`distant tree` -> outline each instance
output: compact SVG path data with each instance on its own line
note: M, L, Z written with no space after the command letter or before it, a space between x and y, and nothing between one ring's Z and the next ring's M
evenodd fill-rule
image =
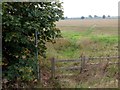
M110 18L110 15L108 15L108 18Z
M94 14L94 18L97 18L99 16L95 15Z
M84 15L83 17L82 15L81 19L85 19Z
M105 19L106 17L104 14L102 18Z
M89 17L89 18L93 18L90 14Z
M64 16L64 19L68 19L67 15L65 18Z

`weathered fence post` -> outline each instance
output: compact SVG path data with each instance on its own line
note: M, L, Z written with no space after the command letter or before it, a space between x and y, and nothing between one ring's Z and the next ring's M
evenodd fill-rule
M54 56L51 60L51 76L54 80L55 76L55 60Z
M80 58L81 62L81 65L80 72L82 72L85 65L85 56L81 56L81 60Z
M81 67L80 65L81 69L80 67L80 74L82 72L83 68L83 57L82 54L80 58L81 62Z
M87 57L83 56L83 69L85 66L85 62L86 58Z
M80 58L81 63L80 61L80 74L82 71L82 55Z

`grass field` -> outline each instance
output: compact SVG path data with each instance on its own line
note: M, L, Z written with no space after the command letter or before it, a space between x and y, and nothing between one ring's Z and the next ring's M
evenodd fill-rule
M56 43L54 44L50 43L46 43L47 47L47 55L46 66L49 67L50 67L50 63L48 63L48 62L51 57L55 57L57 59L77 59L79 58L81 54L89 57L104 56L117 56L118 54L118 23L117 19L88 19L84 20L62 20L56 23L57 27L61 30L62 34L62 38L56 39ZM103 74L98 66L93 68L94 67L90 67L89 69L91 68L91 70L82 74L77 74L79 73L75 71L68 71L69 72L78 76L74 76L70 78L72 79L66 77L59 80L60 87L72 87L76 88L85 87L85 88L92 87L117 87L117 83L116 74L118 69L116 65L112 65L107 67L107 71ZM65 63L61 64L56 65L59 66L69 66L69 65L68 63ZM67 71L66 71L61 72L63 73L67 73ZM71 65L75 65L75 63L72 63ZM93 76L93 73L97 73L95 74Z
M48 43L48 56L49 54L49 50L51 54L51 49L54 54L49 56L53 56L57 58L78 58L82 52L83 53L86 55L92 55L92 54L96 56L109 54L112 55L117 55L117 51L118 41L118 34L117 19L94 19L92 20L62 20L59 22L57 22L57 27L61 30L63 38L57 39L55 44L52 44Z

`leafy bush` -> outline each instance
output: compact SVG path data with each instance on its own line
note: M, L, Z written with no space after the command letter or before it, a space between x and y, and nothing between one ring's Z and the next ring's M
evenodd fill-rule
M22 81L29 81L34 79L37 71L36 68L37 61L34 56L35 56L35 52L37 48L39 53L42 57L45 57L46 47L46 45L45 45L47 41L52 42L53 42L53 40L61 35L60 31L56 26L54 22L58 21L58 20L63 18L63 13L60 2L56 2L52 1L54 2L3 2L2 5L2 38L3 44L2 46L3 50L2 54L3 58L3 74L10 80L16 80L16 78L18 78ZM39 32L40 35L38 35L38 48L35 47L34 42L35 31Z

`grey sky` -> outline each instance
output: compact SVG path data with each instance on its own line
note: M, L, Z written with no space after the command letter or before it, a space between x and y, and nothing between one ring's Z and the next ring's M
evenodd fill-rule
M90 15L94 16L95 15L99 16L106 15L114 16L118 16L118 4L119 0L60 0L63 1L64 15L64 16L71 17L75 17L86 16Z

